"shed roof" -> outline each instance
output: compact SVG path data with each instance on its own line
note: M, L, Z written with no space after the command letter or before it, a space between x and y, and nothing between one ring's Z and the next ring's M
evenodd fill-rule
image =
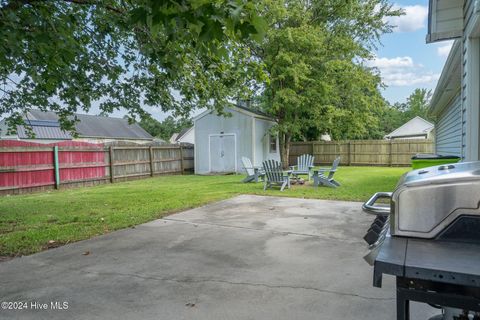
M275 120L269 115L259 110L239 105L232 105L227 107L229 109L246 115L265 120L274 122ZM213 112L213 110L207 110L193 118L194 121L198 120L204 117L204 116Z
M266 113L256 109L252 108L251 108L237 104L235 107L241 110L252 113L259 116L270 118L270 117L271 116Z
M154 138L136 123L130 125L126 119L102 116L87 115L81 114L75 114L79 121L76 123L75 128L80 137L103 138L126 139L140 139L151 140ZM56 113L49 111L45 112L40 110L33 109L29 111L29 119L58 122L58 117Z
M434 124L433 124L426 120L418 116L407 122L395 130L385 136L386 139L406 137L423 136L427 134L434 128Z

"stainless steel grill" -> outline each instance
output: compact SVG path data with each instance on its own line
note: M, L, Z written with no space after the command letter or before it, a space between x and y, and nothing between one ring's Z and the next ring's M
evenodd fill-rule
M461 163L444 165L411 171L402 176L393 193L382 192L375 195L364 205L364 210L368 212L383 215L389 215L390 230L391 236L401 236L432 239L441 237L454 224L458 222L460 217L480 217L480 162ZM390 196L391 200L389 207L375 205L376 200ZM462 223L462 228L466 227Z
M364 237L369 246L369 251L364 259L374 266L374 286L381 287L383 273L397 277L397 319L405 320L409 318L409 300L439 305L443 308L443 316L435 319L480 319L480 240L480 161L442 165L411 171L402 176L393 192L378 192L362 206L365 212L375 214L376 218ZM382 204L377 204L381 198L388 199Z

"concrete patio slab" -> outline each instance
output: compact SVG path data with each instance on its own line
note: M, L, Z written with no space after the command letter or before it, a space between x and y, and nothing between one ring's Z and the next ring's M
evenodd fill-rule
M376 320L395 319L394 279L386 278L382 289L372 288L372 268L362 260L366 247L361 238L373 218L361 212L360 203L253 196L245 195L173 215L132 228L68 245L30 256L0 263L0 297L2 301L27 302L27 308L23 310L0 310L0 319L260 319L363 319ZM433 314L432 309L422 305L412 304L415 319L426 319ZM57 306L67 302L68 308L52 310L52 302Z

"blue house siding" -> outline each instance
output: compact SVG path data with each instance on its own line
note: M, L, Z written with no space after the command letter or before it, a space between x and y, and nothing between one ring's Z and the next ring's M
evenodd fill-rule
M460 94L458 94L439 116L439 119L435 126L436 130L435 138L436 152L437 154L462 156L462 146L463 140L461 100Z
M473 161L480 160L480 92L480 10L480 0L459 0L455 2L449 2L456 11L463 10L462 21L463 26L462 31L458 32L458 26L448 26L442 25L444 33L433 33L439 40L450 39L456 39L443 70L432 98L431 107L432 114L437 116L437 152L460 155L464 161ZM437 23L442 19L431 13L439 14L436 5L444 0L431 0L429 16L429 28L433 27L436 32Z

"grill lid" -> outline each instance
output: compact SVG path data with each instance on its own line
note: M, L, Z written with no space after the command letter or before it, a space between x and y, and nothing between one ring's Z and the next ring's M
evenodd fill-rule
M454 182L475 181L480 180L480 161L468 162L442 165L425 168L411 171L403 175L397 184L397 188L403 185L410 187L416 186Z

